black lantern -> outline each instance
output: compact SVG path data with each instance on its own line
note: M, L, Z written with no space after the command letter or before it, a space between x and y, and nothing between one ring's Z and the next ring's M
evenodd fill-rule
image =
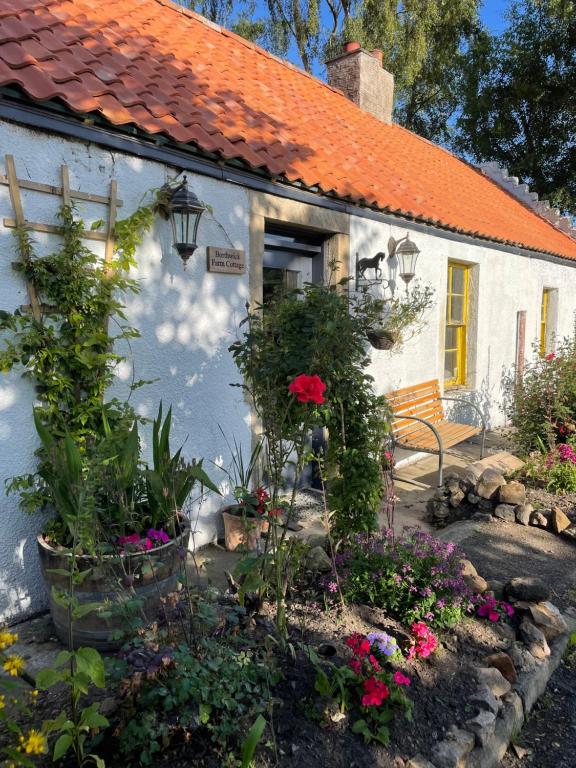
M173 231L173 245L184 263L184 267L197 248L196 238L200 219L206 207L189 188L186 176L184 176L182 181L173 191L167 206Z
M416 271L416 264L420 251L416 245L410 240L409 233L401 241L397 241L397 246L395 250L395 254L398 260L399 270L399 275L406 284L406 290L408 290L408 285L415 275Z

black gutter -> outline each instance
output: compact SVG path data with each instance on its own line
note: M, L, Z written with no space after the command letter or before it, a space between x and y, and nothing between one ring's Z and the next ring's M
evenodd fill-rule
M272 181L252 170L248 171L231 167L223 161L206 159L193 153L193 147L179 149L150 141L138 135L132 137L117 131L80 121L68 113L59 114L48 109L25 103L10 101L0 96L0 117L30 127L53 132L90 143L96 143L107 148L171 166L180 170L185 170L257 191L346 214L390 224L396 226L402 225L416 232L440 234L446 239L482 247L489 245L492 249L561 264L576 267L576 260L549 253L545 253L518 246L504 244L486 237L472 236L437 225L348 203L342 200L313 193L290 184Z

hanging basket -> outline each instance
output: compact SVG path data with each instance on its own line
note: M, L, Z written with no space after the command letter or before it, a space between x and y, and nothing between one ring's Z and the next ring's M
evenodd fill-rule
M367 332L367 338L372 347L379 350L390 350L395 345L397 338L394 334L388 331L380 330L372 331Z

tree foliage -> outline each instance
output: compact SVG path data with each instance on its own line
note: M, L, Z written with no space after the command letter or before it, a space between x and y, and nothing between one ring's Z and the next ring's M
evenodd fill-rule
M526 0L513 2L509 16L509 28L499 37L484 32L479 35L468 53L465 68L461 114L457 122L456 148L479 161L494 160L498 162L564 211L574 211L576 207L576 70L576 4L571 0Z
M275 54L285 57L294 52L306 71L319 73L324 60L339 52L344 41L355 40L367 48L381 48L384 55L384 66L395 75L396 119L402 124L430 138L444 140L448 135L448 121L456 106L458 85L463 53L468 41L477 29L478 0L268 0L257 7L253 0L233 4L228 0L189 0L186 5L261 45Z

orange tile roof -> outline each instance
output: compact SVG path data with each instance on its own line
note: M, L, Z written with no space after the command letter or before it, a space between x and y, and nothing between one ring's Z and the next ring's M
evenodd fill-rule
M165 0L0 0L0 85L17 84L33 101L59 99L76 113L99 112L111 125L133 125L150 134L161 133L180 143L190 143L226 159L237 159L274 177L304 184L321 192L467 234L576 259L576 242L501 189L477 170L445 150L396 125L386 125L357 107L339 92L237 36Z

